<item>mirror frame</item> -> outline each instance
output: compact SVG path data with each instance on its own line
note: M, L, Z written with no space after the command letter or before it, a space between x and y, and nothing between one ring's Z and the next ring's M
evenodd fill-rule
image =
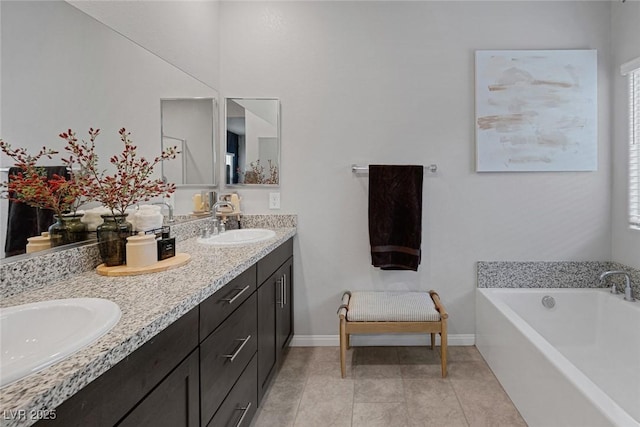
M281 186L282 176L281 172L282 168L281 162L282 152L281 127L281 103L279 98L271 97L224 97L224 127L221 126L224 144L221 144L224 150L220 164L220 169L223 175L221 181L227 187L266 188L278 188ZM277 158L278 166L278 184L257 184L233 183L227 184L226 164L227 142L227 104L229 100L254 100L277 101L277 110L276 114L277 120L276 126L277 130L278 148Z
M218 161L218 141L217 134L219 111L217 98L211 97L175 97L171 98L160 98L160 136L161 148L164 149L163 139L164 137L163 125L164 127L162 103L164 101L176 101L199 100L211 100L213 105L212 110L212 133L211 137L212 149L212 170L211 175L212 183L176 184L176 187L181 189L198 188L217 188L218 186L217 180L219 175L217 169L219 168ZM164 162L161 163L161 176L164 182L165 178L164 167Z

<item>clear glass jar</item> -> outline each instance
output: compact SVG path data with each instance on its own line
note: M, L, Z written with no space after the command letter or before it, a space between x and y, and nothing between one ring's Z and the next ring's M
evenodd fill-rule
M124 265L126 262L126 247L127 237L131 236L133 228L132 224L126 220L128 214L115 214L117 215L105 214L101 215L104 222L97 227L97 236L99 244L99 248L101 257L106 266L113 266Z
M54 247L87 240L89 237L87 224L81 222L82 214L64 214L60 216L55 215L56 223L50 226L48 230L51 242L51 246Z

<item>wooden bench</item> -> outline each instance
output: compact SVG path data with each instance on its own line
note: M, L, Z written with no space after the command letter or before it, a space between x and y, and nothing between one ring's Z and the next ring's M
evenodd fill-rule
M441 337L441 366L443 379L447 374L447 321L448 315L437 293L432 290L428 292L375 292L363 291L345 292L342 298L342 304L338 310L340 321L340 350L341 374L343 379L346 374L346 351L350 344L350 334L420 333L429 333L431 337L431 350L435 345L435 336L438 332Z

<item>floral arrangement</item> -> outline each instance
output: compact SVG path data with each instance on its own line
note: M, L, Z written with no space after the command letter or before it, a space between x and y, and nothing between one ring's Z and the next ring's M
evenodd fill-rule
M36 154L32 156L23 148L13 149L10 144L0 139L0 149L15 161L15 166L23 170L16 174L12 174L7 182L1 182L0 187L4 189L2 196L11 200L21 202L33 207L52 210L59 218L65 213L75 213L82 201L81 197L82 193L79 180L74 176L70 179L54 174L49 179L44 168L37 166L37 162L44 157L51 159L59 152L44 147Z
M273 164L271 160L268 160L269 166L269 177L266 176L264 170L264 166L260 165L260 158L254 162L250 162L251 171L244 172L244 177L243 182L246 184L278 184L279 182L278 166Z
M178 153L176 146L169 147L151 161L137 155L137 149L125 128L119 130L120 139L124 146L123 151L118 155L112 156L108 161L116 167L116 172L110 175L98 168L98 157L95 151L95 141L100 132L99 129L90 128L88 132L90 137L88 142L79 140L71 129L58 135L67 141L65 149L70 156L61 160L72 169L78 167L82 170L81 179L82 194L89 200L99 202L110 210L113 215L124 214L127 208L137 203L150 200L155 197L162 196L169 197L176 189L175 184L152 178L154 168L162 161L175 158Z

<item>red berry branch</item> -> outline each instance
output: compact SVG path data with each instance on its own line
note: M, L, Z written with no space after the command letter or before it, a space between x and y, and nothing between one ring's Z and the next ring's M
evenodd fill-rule
M169 197L176 189L175 184L152 178L154 169L161 161L174 159L178 153L176 146L167 148L157 157L150 161L137 156L137 148L130 138L130 133L124 128L119 130L120 139L124 145L123 151L119 154L111 157L109 161L115 168L115 173L110 175L98 168L98 157L95 151L95 141L101 130L89 128L89 142L78 140L74 132L70 129L59 136L67 141L66 151L71 155L67 158L63 158L63 162L70 167L80 168L83 194L88 200L97 201L111 210L112 214L123 214L128 207L143 201L148 201L155 197L162 196Z
M9 176L9 180L0 184L3 191L2 196L11 200L24 203L32 207L52 210L56 215L60 216L64 213L75 212L81 203L82 190L78 182L73 178L69 180L62 176L54 174L48 179L44 167L37 167L37 162L44 157L50 159L58 152L44 147L35 155L29 155L26 149L22 148L13 149L10 144L0 139L0 148L3 152L14 160L16 166L22 171Z
M264 166L260 165L260 158L254 162L250 162L250 166L251 170L244 173L243 183L248 184L278 184L279 182L278 166L274 164L273 165L271 160L268 160L269 166L269 177L266 176L264 170ZM238 171L241 175L242 173L238 167Z

